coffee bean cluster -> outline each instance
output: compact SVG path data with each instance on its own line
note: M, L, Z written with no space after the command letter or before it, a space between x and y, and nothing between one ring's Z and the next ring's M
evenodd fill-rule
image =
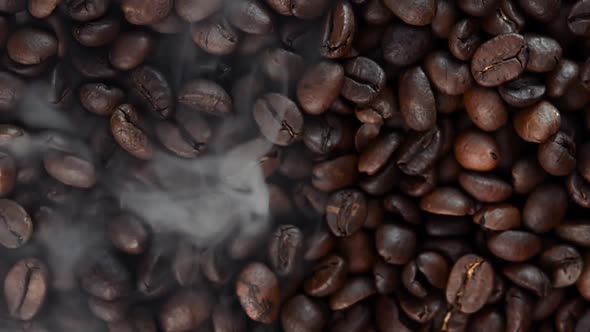
M590 0L0 0L0 332L226 332L267 331L306 332L453 332L590 332ZM227 188L258 209L242 211L241 204L225 204L218 188ZM235 218L213 233L218 216L211 211L235 211ZM244 172L262 177L255 186L245 185Z

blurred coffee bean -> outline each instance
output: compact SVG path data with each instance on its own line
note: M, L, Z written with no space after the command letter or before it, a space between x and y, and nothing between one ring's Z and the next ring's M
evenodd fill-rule
M269 324L276 320L279 312L279 285L276 277L270 269L263 264L255 262L248 265L241 271L237 278L236 285L236 294L245 312L251 319L262 323Z

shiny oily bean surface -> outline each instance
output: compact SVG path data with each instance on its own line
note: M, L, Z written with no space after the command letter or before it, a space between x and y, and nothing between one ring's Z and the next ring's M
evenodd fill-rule
M517 77L525 70L528 58L528 50L525 38L521 35L517 34L504 34L496 37L482 44L475 52L471 61L471 72L476 82L483 86L496 86L513 79Z

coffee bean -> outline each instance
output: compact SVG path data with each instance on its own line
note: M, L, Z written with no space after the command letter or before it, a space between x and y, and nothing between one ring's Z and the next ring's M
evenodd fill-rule
M541 249L541 241L539 237L533 234L524 231L514 230L509 230L490 236L487 242L487 246L491 253L500 258L512 262L522 262L527 260L539 253Z
M33 224L31 218L24 208L14 201L9 199L0 199L0 216L4 222L3 221L3 226L0 230L0 244L7 248L14 249L26 244L29 240L33 232Z
M174 278L171 266L172 255L171 250L158 243L153 243L150 250L143 255L137 266L136 279L136 288L145 298L156 298L170 291L174 285ZM153 239L152 242L163 241L160 239Z
M442 134L439 128L435 127L430 130L425 132L413 132L408 135L405 140L399 148L398 157L396 163L400 170L406 174L411 175L422 175L433 167L437 160L443 143L442 140Z
M494 10L497 5L499 1L497 0L488 1L470 0L458 0L457 3L460 9L472 16L476 16L477 17L481 16L485 16Z
M405 265L402 274L402 281L407 290L415 296L423 298L429 294L428 288L432 286L438 289L444 289L447 284L447 280L450 270L449 266L445 258L441 255L437 253L428 251L420 254L411 262Z
M383 224L376 230L375 237L375 243L378 253L387 263L397 265L403 265L408 263L413 258L417 245L417 240L415 232L407 226L399 224Z
M364 20L369 23L373 25L379 26L384 25L391 22L394 18L394 14L387 8L383 1L379 0L369 0L363 5L362 10L362 15Z
M473 217L474 222L484 228L494 231L501 231L519 228L521 225L521 213L515 206L504 203L499 204L489 205L479 210Z
M350 279L335 293L330 296L329 303L331 310L342 310L348 308L361 301L371 296L376 293L372 279L368 277L356 277Z
M422 198L420 202L420 208L425 211L430 213L443 215L460 216L474 213L474 202L466 195L457 189L450 187L439 187Z
M169 14L173 7L173 1L169 0L150 0L146 1L138 0L121 0L121 8L126 19L129 23L137 25L147 25L155 23L165 18Z
M306 70L298 84L297 93L298 100L302 108L302 110L309 114L316 115L323 113L327 110L340 93L344 82L344 70L342 66L336 63L326 61L322 61L311 67Z
M590 10L590 5L585 1L577 1L571 9L567 17L567 21L568 25L570 31L576 35L582 36L586 36L590 35L590 26L588 23L587 15Z
M322 331L322 329L326 323L327 319L324 308L318 303L304 295L300 294L286 302L281 311L281 325L285 332Z
M506 331L511 331L528 330L532 322L530 318L532 313L534 301L531 295L518 287L513 286L507 291L505 303Z
M573 285L578 279L582 273L583 265L582 255L573 247L566 245L556 245L545 250L540 257L540 265L547 270L551 279L553 287L559 288Z
M174 295L165 302L160 310L159 319L162 330L166 332L178 332L197 329L208 319L212 310L210 300L205 294L195 291L185 290Z
M476 126L485 131L494 131L505 125L508 119L508 113L505 104L496 90L489 88L474 86L465 92L463 96L464 105L468 115L471 120Z
M529 58L527 62L526 70L532 72L549 72L553 70L561 60L562 54L562 48L558 41L552 38L535 34L526 34L525 37L529 50ZM561 0L557 0L558 3Z
M44 62L57 54L57 41L54 35L42 30L33 28L23 28L13 33L9 38L6 47L7 53L11 59L20 64L25 65L36 65Z
M371 271L377 256L374 249L374 243L372 234L364 230L360 230L350 236L338 238L338 245L339 251L344 259L348 262L348 270L350 274L363 274L368 273Z
M549 231L561 223L567 212L568 200L566 191L562 186L549 183L538 186L528 197L523 212L523 220L526 227L537 233L544 233Z
M579 66L574 62L570 60L566 59L561 59L556 66L554 70L549 73L546 80L547 88L547 94L552 97L559 97L564 95L568 88L574 81L578 77L579 71Z
M313 268L313 273L305 281L303 286L306 293L315 297L324 297L334 293L341 288L342 288L345 282L348 269L348 265L343 258L335 255L331 255L318 262Z
M91 188L96 184L97 180L96 170L92 164L86 160L77 156L55 151L47 154L44 158L44 163L45 169L49 174L59 181L67 185L80 188Z
M375 62L368 58L362 57L358 57L347 62L344 67L345 75L344 82L341 93L343 97L357 104L367 104L374 100L378 97L385 85L386 78L383 69Z
M460 95L466 92L473 83L468 64L456 60L450 53L441 51L435 51L427 56L424 63L424 69L430 81L437 90L449 95Z
M501 157L500 156L499 146L492 136L484 132L477 130L467 130L457 136L454 145L454 151L455 157L461 166L468 170L479 171L481 172L493 170L498 164Z
M561 118L557 109L550 103L543 101L534 106L520 111L514 116L513 121L514 128L521 138L528 142L541 143L547 140L558 131L561 123Z
M465 255L458 260L453 267L450 273L446 290L446 297L448 302L456 306L461 312L468 313L472 313L476 312L484 306L491 293L494 280L494 271L490 263L481 257L474 255Z
M528 15L539 21L544 22L549 22L553 20L557 17L559 13L559 9L561 5L561 0L539 0L529 1L519 0L518 2L521 7L525 12Z
M237 278L236 285L236 294L245 312L251 319L262 323L269 324L276 320L278 315L280 298L279 293L279 288L277 279L270 269L263 264L255 262L248 265L241 271Z
M110 61L114 68L124 71L134 69L143 63L154 47L154 41L150 35L141 31L131 31L119 35L113 42L109 55Z
M66 14L71 18L78 21L88 21L96 19L102 16L107 11L111 1L109 0L65 0L62 4Z
M546 172L554 176L564 176L569 174L575 169L576 163L576 147L571 137L567 134L561 131L560 131L539 145L537 158L538 156L539 163Z
M399 80L399 95L400 109L404 119L405 124L411 129L418 131L425 131L434 127L437 119L434 95L428 79L421 67L411 67L402 73Z
M104 250L99 249L84 261L82 263L79 274L81 286L88 293L96 297L106 301L112 301L127 295L131 288L131 278L128 271L123 264L114 254Z
M360 172L366 173L369 175L373 175L381 169L401 144L402 138L398 133L392 133L376 141L373 144L363 151L359 157L359 161L358 168Z
M132 155L140 159L150 160L154 154L152 144L148 136L142 128L142 121L139 115L133 106L129 104L118 105L110 119L112 133L114 138L120 146Z
M214 13L223 8L224 2L223 0L206 1L200 0L178 0L174 2L176 13L183 19L189 22L195 22L200 21L210 16Z
M548 295L551 285L547 276L536 266L522 263L522 264L509 265L503 268L502 273L511 281L516 285L525 289L531 291L540 297L545 297Z
M466 61L472 58L473 55L483 41L479 33L479 25L475 19L464 19L456 23L453 27L449 35L448 44L449 51L457 58L462 61Z
M367 204L365 196L362 192L354 190L342 190L332 194L328 200L326 207L326 220L333 234L340 237L350 236L360 229L364 224L367 214Z
M497 86L518 77L524 70L526 66L528 58L528 49L526 41L522 35L516 34L506 34L495 37L479 46L473 55L471 63L471 72L476 82L484 87Z
M194 110L217 116L228 116L232 111L232 102L230 97L227 93L221 86L214 82L209 80L197 79L186 83L178 92L178 102Z
M353 39L357 29L356 24L356 20L353 8L349 2L345 0L337 0L328 11L323 24L324 24L320 48L320 54L327 58L340 58L347 55L351 52Z
M524 29L526 22L526 17L520 12L520 8L516 5L515 1L501 1L497 9L484 19L482 27L488 34L496 36L498 35L510 33L520 33Z
M72 33L77 42L84 46L91 47L100 47L109 44L116 39L120 29L120 22L116 16L112 15L108 15L99 19L88 22L77 22L72 28Z
M177 120L175 123L167 122L160 122L156 125L155 130L157 136L161 143L169 150L178 156L191 159L203 154L206 149L212 135L211 130L207 122L197 114L189 114L189 112L177 113Z
M540 166L536 158L528 157L519 160L512 166L512 181L515 192L521 194L525 194L530 192L545 179L547 174Z
M226 9L226 14L229 21L231 23L237 28L245 33L254 34L267 34L273 31L273 19L272 14L260 1L254 0L244 0L246 1L233 2L229 4Z
M120 88L113 86L109 86L102 83L86 83L80 87L79 94L79 98L82 105L86 110L98 115L106 115L110 116L118 105L122 103L125 96L125 94Z
M400 268L386 263L382 260L378 260L375 264L373 268L373 273L375 281L375 288L379 294L389 294L399 287L401 283L401 270Z
M45 264L41 261L35 258L25 258L16 263L9 271L6 276L4 282L4 295L10 315L18 319L25 320L30 320L38 313L44 304L49 284L49 273Z
M565 240L573 243L580 246L586 247L590 247L590 237L585 233L588 229L587 225L580 220L573 220L571 221L567 221L555 228L555 232L558 237Z
M501 85L498 90L503 100L510 105L516 107L528 107L533 105L541 100L545 94L546 90L546 86L538 77L526 75L522 75L514 80Z
M265 95L257 100L254 109L254 117L262 133L268 140L277 145L286 146L292 144L301 138L303 123L303 118L301 113L296 104L286 97L282 95L274 93L270 93Z
M358 159L356 155L347 155L316 164L312 170L312 182L313 186L322 191L329 192L344 188L354 183L357 179L358 173L357 169Z
M132 96L136 98L150 111L154 114L162 118L167 118L171 117L175 109L175 103L172 91L167 80L163 74L153 67L145 66L134 69L130 74L128 83L130 87ZM183 89L179 93L179 100L182 104L186 97L183 97ZM191 83L187 83L187 86L191 87Z
M383 58L390 63L397 66L407 66L416 63L425 56L431 48L431 44L433 40L432 34L429 28L408 25L401 23L393 23L384 33L382 41Z
M110 222L108 227L110 239L114 246L125 253L135 255L143 253L145 251L148 244L149 236L147 227L138 217L131 214L123 214L114 219Z
M418 207L412 200L405 196L398 194L393 194L385 197L383 205L387 211L401 216L403 220L412 224L420 224L422 220L422 217Z
M293 274L298 267L302 258L303 236L302 232L296 226L290 225L281 225L273 234L269 244L269 255L272 266L278 275L283 276Z

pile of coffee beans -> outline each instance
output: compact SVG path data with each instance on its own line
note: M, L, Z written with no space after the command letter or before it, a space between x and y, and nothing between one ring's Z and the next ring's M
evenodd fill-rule
M589 332L590 323L590 0L0 0L0 332L242 332L253 331L320 332L453 332Z

